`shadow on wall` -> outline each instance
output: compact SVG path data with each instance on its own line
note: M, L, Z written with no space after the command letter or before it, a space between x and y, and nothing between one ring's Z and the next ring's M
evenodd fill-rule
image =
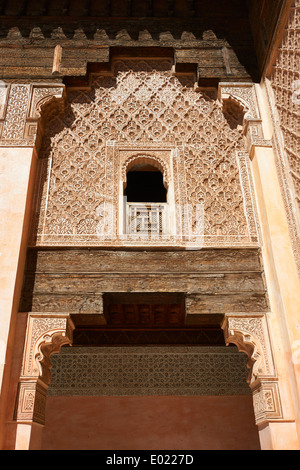
M57 2L43 2L33 10L28 2L19 2L19 6L6 4L2 8L2 15L10 15L9 18L2 17L0 32L0 43L15 42L19 45L27 44L40 46L54 44L69 45L77 42L84 46L98 45L112 47L191 47L204 49L225 47L232 48L236 57L237 65L245 69L253 80L257 80L257 65L246 1L237 0L231 1L212 0L208 3L203 0L192 2L184 1L154 0L150 11L148 2L138 2L133 0L129 2L111 0L107 2L96 2L102 4L102 9L100 6L87 8L87 2L69 2L69 8L65 6L66 2L62 2L61 6L57 6Z

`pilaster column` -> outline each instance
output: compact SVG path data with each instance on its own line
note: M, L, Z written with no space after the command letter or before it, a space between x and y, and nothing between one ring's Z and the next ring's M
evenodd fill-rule
M0 450L3 445L3 430L9 385L14 335L25 262L28 234L30 228L32 203L37 161L37 150L43 131L43 120L40 116L58 109L64 103L64 86L60 84L39 83L37 84L0 82L0 183L1 189L0 212L1 221L0 238L1 251L0 262L0 283L1 287L0 308L1 313L0 324Z
M240 105L244 112L243 130L248 147L260 227L262 259L270 308L268 316L268 323L273 344L273 355L281 398L283 416L282 420L268 420L264 423L259 423L262 447L274 449L300 449L300 366L299 355L300 333L300 286L296 263L292 245L286 210L283 198L282 185L276 163L276 149L274 143L274 136L281 130L274 127L268 99L264 89L264 85L224 83L219 88L219 99L225 103L229 98ZM256 389L256 404L261 403L261 397L266 395L264 391L266 386L264 382L260 381Z
M273 349L271 343L267 314L233 314L227 313L222 325L227 346L231 343L235 344L240 352L244 352L248 357L248 361L247 365L249 372L247 381L252 391L255 420L258 427L261 445L262 450L294 450L299 449L295 420L292 412L289 408L289 404L283 401L291 398L286 396L284 385L279 377L275 363Z
M74 326L68 315L29 314L28 319L21 376L19 380L14 419L16 422L16 439L15 450L21 450L40 449L42 430L45 423L45 418L46 396L48 387L50 383L51 355L59 352L62 346L67 344L71 345Z

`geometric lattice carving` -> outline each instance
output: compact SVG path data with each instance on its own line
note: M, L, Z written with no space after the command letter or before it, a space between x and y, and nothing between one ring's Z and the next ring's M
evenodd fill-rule
M271 82L276 110L276 124L279 124L282 132L281 144L278 148L283 149L282 161L279 162L285 187L283 188L288 206L288 215L294 244L295 254L299 268L300 268L299 245L300 221L300 58L299 54L300 42L300 0L295 0L293 9L291 7L291 13L273 69L271 77Z
M124 347L81 347L63 348L60 353L53 358L52 380L47 395L108 396L179 395L193 396L202 395L245 395L251 393L246 381L247 374L245 357L237 352L236 348L192 346L192 347L141 346L128 348Z
M192 228L198 219L197 204L204 208L204 238L206 245L250 245L258 242L253 201L245 196L251 189L251 185L245 176L247 161L243 159L238 162L240 154L247 155L242 129L232 129L223 114L221 104L199 91L195 91L189 75L178 78L171 72L172 62L168 60L118 60L113 63L111 74L95 75L91 77L90 89L69 89L65 112L49 120L40 155L42 160L41 171L42 184L39 192L38 221L34 229L37 244L87 245L117 244L119 234L118 222L121 191L120 184L124 177L123 172L133 158L145 157L158 162L166 171L166 178L172 177L174 188L174 204L179 208L190 206L189 220ZM176 211L176 233L182 231L180 211ZM100 240L99 233L108 235ZM110 232L104 224L112 226Z

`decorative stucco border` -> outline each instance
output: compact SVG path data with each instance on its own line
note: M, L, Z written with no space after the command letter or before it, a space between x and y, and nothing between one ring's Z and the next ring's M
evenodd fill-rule
M222 326L226 344L234 343L240 351L244 352L248 357L248 363L247 365L249 370L248 381L253 397L253 402L256 424L261 425L273 421L283 420L283 415L277 373L273 355L271 342L266 314L232 314L228 313L225 316Z

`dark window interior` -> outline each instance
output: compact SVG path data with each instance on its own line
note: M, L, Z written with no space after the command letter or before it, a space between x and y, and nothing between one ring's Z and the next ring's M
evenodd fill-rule
M126 197L127 195L127 202L134 202L157 203L163 203L167 202L166 197L167 191L163 183L163 174L159 171L129 171L127 174L127 186L125 192Z

